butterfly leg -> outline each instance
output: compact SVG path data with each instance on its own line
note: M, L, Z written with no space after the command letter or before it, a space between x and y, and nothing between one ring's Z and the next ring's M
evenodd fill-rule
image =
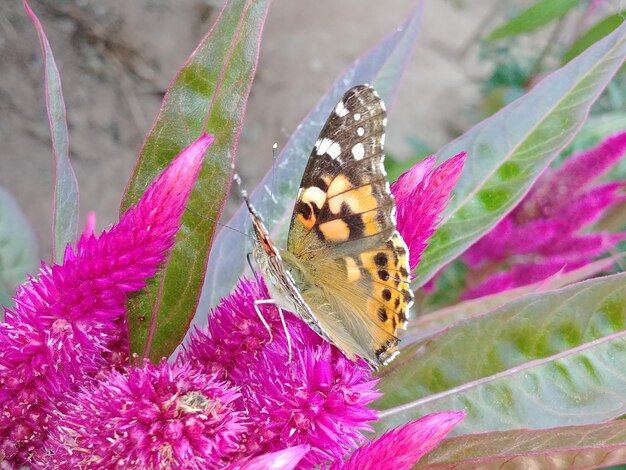
M267 322L263 316L259 308L259 305L264 304L272 304L276 306L278 310L280 318L285 334L287 342L288 348L288 361L291 362L292 358L292 342L290 334L287 327L283 311L281 307L277 305L273 299L260 299L254 301L254 308L260 320L267 330L269 334L270 338L269 342L271 343L273 340L273 336L270 325Z
M283 327L285 334L287 342L288 348L288 363L291 363L292 357L292 344L291 337L286 324L283 311L281 307L277 306L279 312L281 323Z
M260 299L254 301L254 308L261 322L268 332L269 336L269 343L273 342L273 334L270 325L268 324L260 310L259 305L262 304L275 304L274 299ZM282 319L282 312L281 317Z

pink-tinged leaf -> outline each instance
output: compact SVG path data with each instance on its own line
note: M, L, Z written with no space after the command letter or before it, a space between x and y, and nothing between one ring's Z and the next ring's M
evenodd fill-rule
M561 270L553 276L536 283L512 289L506 291L472 300L463 301L453 306L437 310L420 316L410 321L407 332L402 335L403 344L410 345L426 338L459 321L483 315L525 295L531 293L545 292L584 280L611 269L624 256L619 256L601 259L588 264L578 269L565 273Z
M380 420L373 425L381 432L426 414L446 410L465 410L467 416L454 430L460 434L524 428L546 428L560 426L591 424L614 419L626 413L623 391L626 386L626 371L623 366L626 361L626 274L621 274L585 281L556 291L527 295L492 312L460 322L423 341L408 346L395 361L387 367L379 385L383 395L374 406L381 409Z
M326 119L338 100L351 86L364 83L371 83L389 106L393 102L402 73L410 57L418 35L422 2L418 0L416 9L404 23L372 49L352 63L345 72L338 77L330 89L297 127L278 156L273 168L251 194L252 201L264 218L277 244L284 246L286 227L290 220L299 183L313 145ZM199 311L203 313L193 323L202 324L207 320L204 314L211 307L217 305L220 298L228 294L248 267L244 253L249 250L245 237L233 237L233 229L247 233L250 226L249 216L243 204L226 224L230 228L221 229L216 237L209 263ZM278 189L274 182L280 182ZM233 256L235 252L243 255ZM267 188L272 188L271 194Z
M53 201L53 207L52 260L62 257L67 245L75 243L77 235L79 208L78 183L69 158L69 142L66 118L66 111L62 91L61 80L50 45L40 22L28 4L26 0L23 0L23 4L34 25L37 32L43 56L44 70L45 99L51 136L52 148L55 161L55 189Z
M581 426L560 427L543 430L519 430L467 435L446 439L436 448L422 459L416 468L441 469L468 469L501 470L505 468L529 469L533 468L570 469L590 469L626 463L626 421L620 420L613 422Z
M626 58L626 25L623 25L563 67L545 78L526 94L475 127L437 153L439 161L444 161L464 150L468 155L463 173L453 192L449 207L440 225L423 254L417 273L417 284L422 285L444 266L457 257L486 233L514 208L549 164L573 138L586 120L589 110Z
M196 191L191 195L176 243L162 271L142 294L132 299L128 306L129 327L132 351L156 361L171 354L184 337L198 302L214 231L230 188L232 167L250 89L256 70L261 37L270 0L231 0L226 2L210 31L201 41L171 84L163 101L161 111L145 142L122 203L122 211L139 198L148 182L185 146L205 130L215 134L215 141L199 177Z
M296 468L304 456L309 452L310 448L308 445L298 445L274 452L261 455L257 457L230 465L226 470L291 470Z
M374 468L381 470L409 470L426 454L436 447L444 438L464 417L464 412L443 412L425 416L415 421L387 432L377 439L366 444L354 451L347 461L334 463L329 470L363 470Z

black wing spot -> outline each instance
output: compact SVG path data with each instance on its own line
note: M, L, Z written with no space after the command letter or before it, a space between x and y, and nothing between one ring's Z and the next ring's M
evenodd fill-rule
M338 217L346 223L349 229L349 240L354 240L363 238L365 234L365 225L362 218L361 214L356 214L352 211L350 207L346 202L342 202L339 213Z
M314 185L324 192L327 192L329 186L328 185L322 178L319 178Z
M389 272L386 270L379 270L378 273L377 272L379 278L383 281L387 281L390 277Z
M378 317L381 322L386 322L388 319L387 313L385 308L384 307L380 307L377 312Z
M388 289L383 289L382 294L383 299L388 302L389 301L391 300L391 291Z
M379 266L384 267L386 267L388 263L388 258L386 254L384 253L377 253L374 258L375 263Z
M398 296L395 300L394 306L395 304L395 309L398 309L400 304L400 299Z
M406 268L405 267L401 267L399 271L402 276L406 278L408 275L409 274Z
M296 210L298 213L302 214L305 219L309 220L313 214L313 211L310 204L300 201Z

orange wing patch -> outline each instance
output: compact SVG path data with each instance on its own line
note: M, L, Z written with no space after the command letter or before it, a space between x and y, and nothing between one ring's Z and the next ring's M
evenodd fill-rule
M407 313L413 301L413 294L409 287L408 254L405 244L398 232L395 232L384 248L365 252L360 255L360 264L369 275L372 282L372 298L368 299L367 310L370 318L382 325L385 330L395 336L398 328L405 328L407 323ZM379 348L385 346L379 344Z
M320 224L318 228L321 234L325 240L337 243L337 242L341 242L349 240L350 235L350 228L344 220L339 218Z

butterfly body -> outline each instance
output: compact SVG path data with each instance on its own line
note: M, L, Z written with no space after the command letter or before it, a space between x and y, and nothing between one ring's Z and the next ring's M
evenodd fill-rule
M397 353L397 329L406 327L408 309L413 299L409 284L408 248L396 229L395 205L383 165L384 128L386 123L384 104L373 89L365 84L349 89L331 113L315 144L302 178L291 221L286 250L280 250L275 246L256 211L248 204L257 241L255 258L265 279L272 298L281 307L298 315L322 337L339 348L351 359L364 358L372 367L389 362Z

